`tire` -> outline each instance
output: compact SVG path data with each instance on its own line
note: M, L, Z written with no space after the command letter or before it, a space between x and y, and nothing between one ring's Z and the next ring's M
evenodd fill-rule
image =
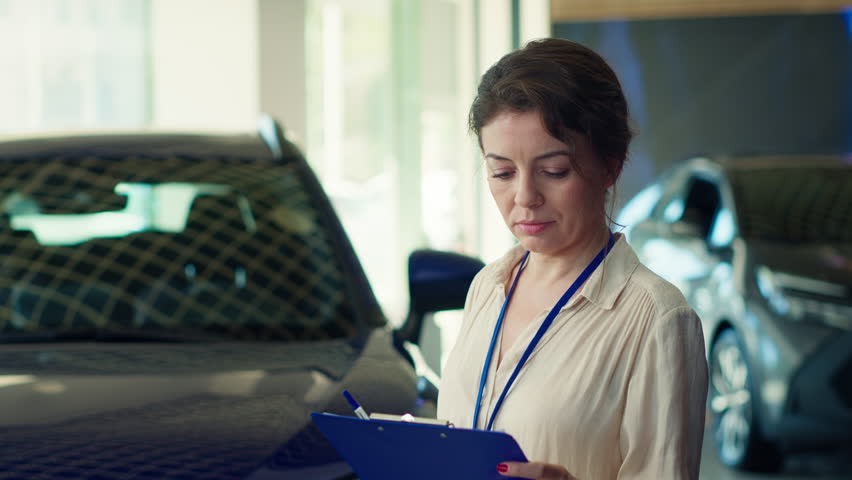
M721 462L730 467L742 470L767 472L781 470L783 459L776 448L762 436L759 418L755 413L757 400L747 357L741 341L733 329L726 329L719 334L711 348L709 363L710 375L710 383L708 393L708 410L712 419L712 433L717 455Z

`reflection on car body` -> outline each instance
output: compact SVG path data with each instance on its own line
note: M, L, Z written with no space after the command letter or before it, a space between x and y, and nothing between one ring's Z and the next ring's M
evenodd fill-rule
M353 415L340 392L348 388L373 411L434 416L435 389L419 378L411 360L421 317L430 311L462 307L458 299L439 306L428 301L449 283L463 292L482 263L447 252L420 251L410 273L414 298L411 321L403 330L390 331L338 220L305 160L268 119L259 135L186 135L144 134L30 139L0 143L0 466L1 478L137 478L228 479L263 478L316 479L353 478L349 468L310 421L311 410ZM429 282L418 280L425 269Z
M622 210L617 221L626 226L625 233L645 264L678 286L702 318L711 369L711 382L708 403L718 455L725 464L748 469L773 469L779 467L786 453L815 449L852 448L852 156L765 156L716 159L696 158L672 168L634 197Z

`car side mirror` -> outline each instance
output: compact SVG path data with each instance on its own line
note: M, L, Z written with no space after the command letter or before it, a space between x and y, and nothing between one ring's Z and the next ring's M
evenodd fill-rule
M468 289L475 275L484 267L484 263L479 259L456 253L425 249L412 252L409 257L408 270L410 305L406 320L396 332L397 341L418 343L423 322L425 315L441 311L459 309L464 307Z

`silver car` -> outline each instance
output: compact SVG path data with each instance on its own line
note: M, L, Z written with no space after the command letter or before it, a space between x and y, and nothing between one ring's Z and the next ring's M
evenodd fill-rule
M724 464L748 470L772 470L781 466L786 454L808 450L852 449L852 156L762 156L731 158L695 158L671 168L627 203L618 216L628 240L646 265L678 286L702 318L711 373L708 406L717 453Z

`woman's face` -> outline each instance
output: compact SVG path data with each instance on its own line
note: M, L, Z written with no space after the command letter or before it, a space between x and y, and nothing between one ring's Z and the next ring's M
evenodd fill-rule
M548 255L568 254L575 247L583 248L585 243L600 238L601 231L606 225L604 205L605 191L611 184L597 155L586 137L576 132L572 135L573 147L551 136L544 126L538 112L503 112L481 129L481 140L489 177L488 181L491 193L507 226L525 248L531 251ZM582 176L571 167L578 163L582 171Z

